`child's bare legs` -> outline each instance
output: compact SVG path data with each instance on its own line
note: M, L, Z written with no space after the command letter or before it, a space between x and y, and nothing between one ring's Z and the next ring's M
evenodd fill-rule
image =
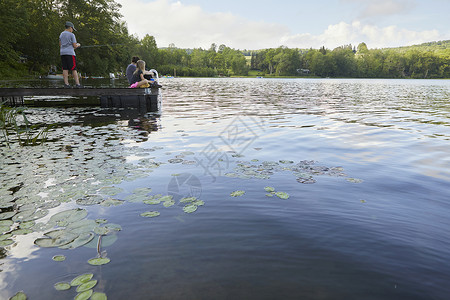
M76 85L80 85L79 78L77 72L77 70L73 70L72 73L73 77L75 81Z
M68 78L68 70L63 70L63 77L64 83L65 85L69 85Z

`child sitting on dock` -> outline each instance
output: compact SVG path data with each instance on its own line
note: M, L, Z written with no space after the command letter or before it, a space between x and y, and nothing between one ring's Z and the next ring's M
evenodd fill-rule
M145 88L150 87L149 82L151 81L144 78L144 75L149 74L151 73L145 70L145 61L141 60L138 60L136 64L137 68L133 75L131 83L130 88L136 88L140 87L141 88Z

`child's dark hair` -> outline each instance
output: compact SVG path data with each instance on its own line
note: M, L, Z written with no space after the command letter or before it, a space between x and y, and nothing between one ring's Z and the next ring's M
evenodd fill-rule
M136 56L135 55L134 57L133 55L132 60L133 63L138 63L136 62L140 60L140 58Z

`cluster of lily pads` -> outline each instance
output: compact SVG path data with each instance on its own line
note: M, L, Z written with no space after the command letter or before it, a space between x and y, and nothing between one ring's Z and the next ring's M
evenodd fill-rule
M77 300L85 300L89 299L94 300L106 300L107 298L105 293L98 292L94 292L93 289L97 284L97 280L93 279L94 274L90 273L86 273L78 276L74 278L71 282L59 282L54 285L54 288L59 291L69 290L73 287L76 287L77 294L74 299Z
M266 161L260 162L257 158L250 161L238 161L233 171L225 174L225 176L232 178L249 179L268 179L277 172L291 172L296 178L297 182L305 184L312 184L316 182L315 176L324 175L328 176L347 177L342 167L329 167L317 165L317 162L304 160L297 163L288 160L272 161ZM356 178L351 182L357 182Z

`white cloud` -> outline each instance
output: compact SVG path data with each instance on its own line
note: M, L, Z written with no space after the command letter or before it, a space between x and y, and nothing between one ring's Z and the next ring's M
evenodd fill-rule
M173 43L178 47L187 48L199 47L208 48L212 43L221 44L240 49L257 49L282 46L305 48L318 48L322 46L332 48L350 43L354 45L364 42L371 48L402 46L437 40L445 39L437 30L415 31L405 29L395 26L379 27L375 25L364 24L359 21L355 21L350 24L345 22L331 25L320 34L314 35L307 33L292 33L288 27L274 23L250 21L229 13L212 13L204 11L199 5L188 5L168 0L156 0L148 3L141 0L118 0L123 6L121 10L130 32L137 34L141 39L145 34L154 35L159 47L163 47ZM376 12L396 11L395 7L389 7L390 3L406 3L411 0L379 0L387 5ZM366 4L374 3L363 0Z
M252 22L229 13L212 13L206 12L196 5L185 5L180 2L174 2L167 0L158 0L146 3L141 0L119 0L123 7L121 11L131 33L135 33L141 38L146 34L154 35L159 47L167 46L172 43L179 47L199 47L208 48L213 43L222 44L237 48L252 48L277 47L277 36L286 35L289 31L287 27L278 24L259 22Z
M374 25L363 24L359 21L355 21L350 24L343 22L329 26L322 34L314 36L307 34L300 34L283 37L283 43L289 47L301 47L299 48L310 47L317 48L323 46L332 48L346 44L351 44L356 45L363 41L371 48L391 47L415 44L443 39L437 30L422 31L418 32L400 28L396 26L378 27Z

